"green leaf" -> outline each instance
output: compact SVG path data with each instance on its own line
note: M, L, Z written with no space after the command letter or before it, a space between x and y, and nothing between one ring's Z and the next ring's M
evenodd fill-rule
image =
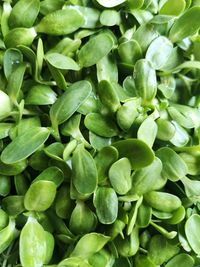
M139 248L139 230L137 226L136 226L131 233L128 238L123 239L121 236L118 236L115 240L115 244L118 252L122 257L126 257L126 258L134 256L137 252Z
M16 216L20 214L25 210L24 205L24 197L22 196L11 195L13 196L8 196L2 200L2 205L3 209L7 212L8 215L12 216Z
M23 56L20 50L13 48L11 48L6 50L4 55L3 60L4 73L7 79L8 79L12 72L17 68L19 64L23 62Z
M66 89L65 93L62 94L52 106L50 110L50 116L53 126L55 125L55 127L60 124L64 122L70 118L84 101L85 101L90 94L92 89L91 84L87 81L80 81L73 84L68 88Z
M112 146L106 146L102 148L95 157L94 159L96 164L98 175L98 181L99 183L104 182L104 181L108 176L108 172L111 165L116 161L117 161L118 157L118 153L117 149Z
M0 231L0 253L4 252L11 244L12 242L15 238L15 222L14 218L10 217L9 220L9 222L7 226Z
M181 265L183 267L193 267L194 265L194 260L190 255L185 253L182 253L177 255L171 259L170 260L166 265L166 267L179 267Z
M151 191L151 192L145 194L144 197L145 201L152 207L158 210L166 212L171 212L177 209L181 206L181 201L177 196L164 192Z
M89 258L91 256L102 249L105 245L110 239L110 237L102 234L96 233L91 233L84 235L78 242L75 247L70 256L75 257Z
M20 45L29 46L30 46L37 35L37 34L34 28L23 28L19 27L21 28L15 28L9 31L6 35L4 39L4 40L6 47L10 48L11 47L16 47Z
M79 193L86 194L90 194L94 192L96 188L97 184L97 171L94 159L93 158L89 152L85 149L83 145L78 145L74 152L73 151L72 164L72 174L73 172L72 180L75 187Z
M24 64L20 64L11 74L9 77L8 82L7 88L6 89L9 96L11 100L12 100L15 104L17 100L19 95L23 80L26 68L26 65Z
M94 204L99 221L103 224L111 224L117 219L118 211L118 201L117 196L114 190L114 189L106 187L98 187L98 188L95 193L94 198Z
M4 175L0 175L0 195L4 197L8 195L10 193L11 189L11 181L10 177Z
M46 231L45 232L46 248L46 254L45 258L44 263L47 264L50 262L53 255L54 250L55 242L54 238L52 234Z
M143 141L144 142L150 147L152 147L156 138L157 130L157 125L152 117L149 117L143 121L138 130L137 135L138 139ZM148 130L148 135L146 134L147 132Z
M179 250L178 246L169 243L169 242L166 238L161 235L155 235L151 238L148 250L148 255L151 260L157 265L160 265L167 261L172 257L176 255L179 251Z
M132 168L134 169L138 169L147 166L152 163L154 159L154 155L153 152L143 141L132 138L133 139L130 139L122 140L112 144L115 148L116 147L119 153L119 158L126 157L130 160Z
M126 158L122 158L112 164L109 170L109 179L111 184L114 189L118 194L123 195L127 193L131 188L132 187L131 172L131 166L129 160Z
M82 14L72 6L69 6L64 9L58 10L48 14L44 17L43 17L39 23L35 28L37 32L41 33L45 33L51 35L64 35L69 34L75 31L84 25L84 18Z
M187 173L188 169L187 166L180 156L175 152L171 149L166 147L163 147L156 151L156 156L159 157L163 164L162 176L172 181L178 181L178 180L183 178Z
M161 178L162 164L162 162L157 158L155 158L153 162L148 166L140 169L135 172L132 177L132 186L131 193L135 194L142 195L150 191L157 189L159 189L160 185L160 183L162 184L161 187L163 186L162 181L162 179L165 184L165 180Z
M40 1L38 0L19 0L14 6L11 12L9 19L9 24L12 28L21 27L28 27L26 28L32 27L36 19L40 9Z
M94 213L89 209L85 203L81 201L77 201L77 202L76 206L72 212L70 219L69 226L69 228L73 233L78 234L85 234L94 231L96 224L96 217Z
M27 165L27 161L25 160L23 160L13 164L7 164L3 163L0 159L0 174L3 175L10 176L17 175L21 173L26 169Z
M139 96L145 101L152 101L155 96L157 92L157 82L156 73L151 64L148 60L144 59L141 59L140 61L139 59L135 65L134 73L135 79L136 91L138 95Z
M99 27L100 22L99 24L100 11L97 9L89 7L77 5L72 7L74 8L80 12L83 15L84 19L84 25L83 23L82 28L91 29L98 27ZM67 5L63 7L65 8L69 6Z
M46 85L38 84L33 86L32 86L29 91L28 90L27 96L25 100L25 103L29 105L47 105L54 104L57 98L57 94L52 90L50 86Z
M64 177L63 173L58 167L54 166L47 168L36 177L33 181L34 182L43 180L41 181L49 181L54 182L57 187L59 187L62 183L64 179Z
M48 53L45 57L48 62L54 67L59 69L68 70L73 70L78 71L80 68L76 62L71 58L61 54L57 53Z
M56 186L54 182L45 180L40 180L31 184L31 185L25 195L24 201L24 205L27 210L34 211L44 211L48 209L52 204L55 198L56 194Z
M46 245L45 232L41 225L37 222L37 220L31 217L29 217L27 222L23 228L20 235L20 241L19 245L20 251L20 260L23 267L28 266L32 267L39 266L43 266L44 260L45 262L46 252Z
M95 64L109 53L113 47L113 41L108 33L101 33L97 35L92 37L91 38L80 50L78 54L78 58L80 66L84 67L88 67L93 65ZM102 45L103 43L103 47Z
M146 58L152 65L154 69L158 70L162 68L164 66L173 50L173 45L169 40L168 38L161 36L152 41L152 42L148 48L146 54Z
M120 17L118 12L114 10L105 10L101 13L100 18L100 23L103 25L107 26L111 26L118 25L120 21Z
M98 92L100 99L103 104L104 105L112 112L116 112L117 110L120 106L120 101L118 97L117 93L114 87L110 82L105 80L101 80L98 87Z
M185 227L185 233L188 241L190 245L194 252L198 255L200 255L200 242L198 238L197 237L199 229L200 221L200 216L196 214L194 214L190 216L186 222Z
M199 19L200 13L200 7L198 6L188 9L182 16L180 16L175 22L170 30L169 35L170 40L173 42L179 42L183 39L189 36L193 35L197 32L200 27L200 23ZM192 24L192 28L191 26Z
M165 2L164 0L164 4L161 7L159 13L162 14L166 15L179 16L184 10L186 5L185 0L166 0ZM162 4L162 1L161 2Z
M107 80L111 82L111 81L118 82L118 72L117 63L115 57L112 53L110 53L98 61L96 65L97 71L97 78L99 83L102 80Z
M21 135L15 138L3 151L1 155L1 159L3 163L10 164L12 164L20 161L27 158L28 157L36 151L48 138L50 133L48 129L43 127L33 127L35 128L31 128L25 132Z
M125 42L124 42L120 44L118 48L118 52L122 62L127 64L134 65L137 61L138 60L142 58L142 52L141 48L139 44L136 40L130 40Z
M118 134L118 130L116 125L114 121L110 118L102 115L98 113L89 113L85 118L84 123L87 129L100 136L105 137L110 137L117 136Z

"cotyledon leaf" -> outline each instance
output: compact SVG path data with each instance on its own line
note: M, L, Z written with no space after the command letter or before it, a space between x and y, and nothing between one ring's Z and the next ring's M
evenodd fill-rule
M168 1L164 1L164 3L161 7L160 11L158 12L161 14L167 15L178 16L184 11L186 5L185 0L166 0ZM159 2L162 3L162 1Z
M43 228L34 217L29 217L27 222L21 231L19 244L20 252L19 251L20 256L20 260L23 267L30 267L43 266L44 260L45 262L46 252L46 245L45 232Z
M99 233L91 233L84 235L78 242L75 247L70 256L77 257L87 258L100 250L101 250L110 239L110 237Z
M197 214L193 214L195 215L190 216L188 220L186 221L185 228L185 233L188 241L191 247L196 254L200 255L200 240L197 238L198 234L200 227L199 229L200 223L200 216Z
M98 188L95 193L93 202L96 209L96 211L99 221L103 224L111 224L117 219L118 211L118 202L117 195L113 188L103 187L98 187Z
M44 17L42 19L39 23L35 28L37 32L44 33L52 35L63 35L71 33L75 31L79 28L84 25L84 16L76 9L72 7L74 6L69 6L64 9L60 10L57 10L53 12L48 14Z
M56 195L56 184L52 181L43 180L39 180L31 184L25 195L24 201L24 205L27 210L34 211L44 211L48 209L50 207L54 200Z
M17 1L12 10L9 19L9 24L12 28L17 27L28 27L26 28L32 27L36 19L40 9L40 1L38 0L19 0L21 1Z
M72 162L72 169L73 173L72 180L74 185L78 192L84 194L88 194L93 193L96 188L97 184L97 170L95 162L93 158L90 153L86 150L82 144L79 144L73 153Z
M15 235L15 222L14 218L10 217L8 225L0 231L0 254L8 247L9 247L12 241L13 241L15 237L14 233Z
M184 14L177 19L170 30L169 35L169 39L173 42L178 42L187 37L193 35L197 32L200 27L200 19L199 21L200 13L200 7L198 6L194 6L186 11Z
M88 81L84 80L80 81L73 84L68 88L66 90L57 100L52 106L50 110L50 116L52 124L56 126L64 122L70 118L84 101L85 101L90 94L92 90L92 86L91 85Z
M28 157L32 154L48 139L50 132L47 128L43 127L33 127L28 130L21 135L15 138L3 151L1 155L1 159L3 163L10 164L12 164L20 161L27 158Z
M113 47L113 41L109 34L107 33L101 33L95 36L92 36L90 40L83 46L82 47L79 52L78 55L79 64L83 67L88 67L93 65L97 63L110 52Z
M132 138L124 140L123 140L116 142L112 144L118 150L119 154L119 158L126 157L130 160L132 168L134 169L138 169L147 166L152 163L154 159L154 155L153 151L149 148L150 147L143 142L143 141L136 139Z
M80 68L76 62L71 58L66 56L59 53L48 53L46 56L46 60L53 66L56 68L60 69L69 70L73 70L78 71Z
M169 39L163 36L159 36L158 38L154 39L148 48L146 55L146 59L150 61L153 67L153 68L157 70L162 68L167 61L169 57L172 52L173 48L173 44L169 41Z

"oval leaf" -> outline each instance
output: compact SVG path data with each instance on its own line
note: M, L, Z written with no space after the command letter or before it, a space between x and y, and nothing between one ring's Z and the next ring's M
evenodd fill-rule
M24 205L27 210L34 211L42 211L46 210L50 207L54 200L56 195L56 186L54 182L44 180L40 180L33 183L31 185L25 195L24 201Z
M48 138L50 133L48 129L43 127L33 127L35 128L31 128L25 132L14 139L3 151L1 155L1 158L2 162L8 164L12 164L20 161L24 159L25 159L36 151Z
M37 222L37 220L31 217L29 217L27 222L23 228L20 235L20 241L19 245L20 249L20 259L22 266L36 267L37 266L43 266L46 254L46 245L45 232L41 225Z

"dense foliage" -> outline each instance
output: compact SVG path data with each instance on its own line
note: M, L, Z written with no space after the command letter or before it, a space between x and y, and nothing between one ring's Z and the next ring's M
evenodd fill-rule
M200 97L200 37L198 33L200 26L200 0L194 0L31 0L1 1L0 12L1 33L0 38L0 255L0 266L5 267L40 267L44 266L65 267L154 267L158 266L175 267L185 267L200 266Z

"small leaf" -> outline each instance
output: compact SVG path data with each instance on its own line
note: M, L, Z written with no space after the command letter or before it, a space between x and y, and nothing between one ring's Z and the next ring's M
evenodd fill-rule
M97 35L92 37L91 38L80 50L78 54L78 58L80 66L84 67L88 67L93 65L95 64L109 53L113 47L113 41L109 35L110 34L105 33L101 33ZM104 44L103 46L101 45Z
M28 90L27 96L25 100L25 104L32 105L47 105L54 104L57 98L57 94L47 85L38 84L33 86L32 86L29 91Z
M15 222L14 218L9 217L9 222L7 226L0 231L0 252L2 255L2 251L3 252L10 246L12 242L15 238Z
M118 130L116 124L108 117L102 115L98 113L89 113L85 118L84 123L87 129L100 136L105 137L110 137L117 136L118 134Z
M75 257L87 258L91 256L102 249L105 245L110 239L110 237L102 234L96 233L91 233L84 235L78 242L75 247L70 256Z
M7 88L6 89L11 100L15 103L17 100L19 95L23 80L26 68L26 65L24 64L20 64L11 74L9 77L8 82Z
M27 158L28 157L36 151L48 138L50 133L48 129L43 127L33 127L35 128L31 128L25 132L21 135L15 138L3 151L1 155L1 159L4 163L8 164L12 164L20 161Z
M29 28L32 27L36 19L40 9L40 1L38 0L19 0L14 6L11 12L9 19L9 24L12 28L21 27L25 27Z
M29 266L30 267L43 266L44 260L45 262L46 250L46 245L45 232L41 225L37 222L37 220L31 217L29 217L27 222L23 228L20 235L20 241L19 246L20 250L19 255L20 253L20 260L23 267Z
M178 266L185 267L193 267L194 265L194 260L190 255L185 253L180 253L182 254L179 254L174 257L168 261L166 265L164 266L169 267L180 267Z
M39 23L35 28L37 32L41 33L45 33L51 35L64 35L69 34L75 31L84 25L84 18L82 14L72 6L73 7L69 6L64 9L58 10L48 14L44 17L42 19Z
M156 151L156 156L159 157L163 164L162 176L172 181L177 181L182 178L187 174L187 166L182 158L175 152L171 149L166 147L163 147Z
M96 163L98 175L98 182L100 183L104 181L108 176L108 172L110 167L118 158L118 153L117 149L112 146L105 146L100 150L94 159Z
M95 229L96 223L96 217L94 213L90 210L84 202L78 201L77 202L76 206L72 212L70 219L69 226L69 228L73 233L78 234L85 234L91 232Z
M80 81L71 85L57 100L52 106L50 110L50 117L53 125L57 126L58 125L64 122L70 118L84 101L85 101L90 94L92 89L91 84L87 81Z
M11 74L16 68L19 64L23 62L23 56L20 50L13 48L11 48L6 50L3 59L3 66L5 75L7 79L8 79Z
M99 221L103 224L111 224L117 219L118 211L118 201L117 196L115 192L112 188L100 187L96 190L94 197L94 204Z
M129 160L126 158L121 158L121 159L112 164L112 165L109 170L109 179L112 186L117 193L123 195L127 193L131 188L132 184L131 177L131 166Z
M137 94L145 101L152 101L155 96L157 92L157 82L156 73L154 69L152 68L151 64L148 60L144 59L141 59L140 61L139 59L135 65L134 73L135 79L135 83Z
M6 34L4 40L6 47L16 47L20 45L29 46L30 46L37 35L37 34L34 28L15 28L11 30Z
M116 112L117 110L120 106L120 101L114 87L109 81L103 80L101 81L100 82L98 88L98 92L100 99L103 104L104 105L112 112Z
M55 198L56 194L56 186L54 182L45 180L40 180L31 184L31 185L25 195L24 201L24 205L27 210L34 211L44 211L48 209L52 204Z
M150 147L152 147L156 138L157 130L157 125L152 117L149 117L143 121L138 130L137 135L138 139L142 140L143 141ZM148 136L147 134L148 131Z
M177 19L170 30L169 35L169 40L170 38L172 42L178 42L187 37L193 35L197 32L200 27L200 23L199 19L200 13L200 7L198 6L196 6L189 9L181 16ZM191 26L192 24L192 28Z
M152 42L148 48L147 52L146 53L146 58L152 65L154 69L158 70L162 68L164 66L173 50L173 45L166 37L162 36L160 36L152 41Z
M161 7L159 13L162 14L166 15L179 16L184 10L186 5L185 0L166 0L168 1L164 1L164 3Z
M53 67L60 69L67 70L71 70L78 71L80 68L76 62L71 58L61 54L57 53L48 53L45 58Z
M93 193L96 188L97 184L97 171L94 159L93 158L89 152L85 149L83 145L78 145L74 152L73 151L72 164L72 169L73 173L72 180L75 187L79 193L85 194L89 194Z
M116 147L119 153L119 158L126 157L130 160L132 168L134 169L138 169L147 166L152 163L154 159L154 155L153 152L143 141L132 138L133 139L130 139L122 140L112 144L115 148Z
M152 207L158 210L166 212L171 212L177 209L181 206L181 201L177 196L164 192L151 191L151 192L145 194L144 197L145 201Z
M188 241L191 247L195 253L199 256L200 254L200 241L197 237L199 229L200 223L200 216L196 214L192 214L186 222L185 227L185 233Z

